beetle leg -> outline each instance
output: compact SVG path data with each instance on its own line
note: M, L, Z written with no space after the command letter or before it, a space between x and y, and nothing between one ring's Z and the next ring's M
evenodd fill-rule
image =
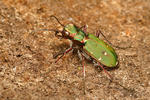
M97 34L99 39L99 35L101 34L110 45L114 46L109 40L108 42L108 40L102 32L103 31L99 30L96 32L96 36ZM117 46L115 46L115 47L116 47Z
M90 56L86 54L86 53L82 51L82 53L79 49L78 52L78 56L81 62L82 60L82 56L86 59L90 61L93 61Z
M105 69L98 61L99 66L103 69L103 71L111 78L109 79L113 79L113 78Z
M77 54L78 52L78 56L80 60L81 62L82 60L82 56L80 51L78 49Z
M84 31L86 34L87 30L87 25L84 25L79 28Z
M97 31L96 34L98 34L98 38L99 38L99 34L101 34L108 43L112 46L119 49L124 49L131 48L131 46L125 47L120 47L112 44L105 36L102 32L101 30Z
M83 70L84 76L85 78L85 70L84 61L83 63L84 58L83 54L78 50L78 54L80 61L82 61Z
M106 71L104 67L103 68L103 64L102 66L99 62L95 62L93 59L94 66L100 66L104 72L108 75L110 79L114 79L113 78L108 72L109 71Z
M61 52L54 56L53 58L57 58L55 62L56 63L64 56L68 53L73 49L73 44L74 43L70 42L70 48L69 48L63 52ZM58 55L61 55L59 58L56 57L60 56Z
M83 33L86 34L84 35L88 37L87 30L88 25L83 25L83 26L79 28L82 30L83 30Z
M53 55L53 58L56 59L59 55L63 55L64 51L60 51L62 52L58 52L57 54Z
M96 37L99 38L100 32L98 30L96 33Z
M92 61L91 57L84 52L82 52L82 54L87 60Z
M83 75L84 87L84 95L85 93L85 69L84 62L84 58L82 54L81 53L82 57L82 61L83 71Z
M78 50L78 54L80 61L82 61L83 72L83 76L84 88L84 95L85 93L85 70L84 61L84 57L83 53Z
M85 79L85 70L84 61L84 57L81 53L82 57L82 63L83 69L84 81Z
M57 60L54 62L57 63L59 60L73 49L72 47L66 50L66 51L60 54L59 55L61 55ZM62 55L61 54L62 54ZM58 56L58 55L57 55Z

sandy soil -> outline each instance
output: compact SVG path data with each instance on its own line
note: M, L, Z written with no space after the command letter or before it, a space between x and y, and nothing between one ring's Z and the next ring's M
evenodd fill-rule
M59 99L66 100L84 100L82 99L91 100L138 100L147 100L150 96L150 24L150 0L4 0L0 2L0 100L50 100L54 99L59 100ZM87 31L94 34L97 30L101 30L105 35L114 45L127 48L125 49L115 49L118 55L118 59L120 63L119 68L108 71L115 78L114 82L110 82L105 73L98 68L95 68L92 63L85 61L86 70L85 89L86 94L84 96L84 86L82 66L76 53L75 54L71 53L67 55L56 64L53 56L59 52L68 48L69 44L67 40L55 38L54 32L33 32L33 30L44 29L59 29L63 28L53 19L49 15L54 15L58 17L61 22L66 25L66 24L73 23L79 26L88 25Z

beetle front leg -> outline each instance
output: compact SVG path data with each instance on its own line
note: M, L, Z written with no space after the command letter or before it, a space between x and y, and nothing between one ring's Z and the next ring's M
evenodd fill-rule
M59 54L60 55L62 55L54 62L56 63L64 56L72 50L73 48L72 47L68 49L64 52ZM57 54L57 56L58 56L58 55Z
M64 56L72 50L73 50L73 43L71 41L70 46L70 48L69 48L63 52L59 53L52 58L56 58L58 59L54 62L56 63ZM60 54L61 56L58 58L57 58Z

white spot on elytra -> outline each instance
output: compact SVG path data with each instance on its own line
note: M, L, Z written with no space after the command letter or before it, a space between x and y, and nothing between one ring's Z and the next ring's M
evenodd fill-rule
M104 52L105 57L107 54L107 52Z
M118 61L117 60L116 65L118 65Z
M102 58L101 57L97 60L101 61Z

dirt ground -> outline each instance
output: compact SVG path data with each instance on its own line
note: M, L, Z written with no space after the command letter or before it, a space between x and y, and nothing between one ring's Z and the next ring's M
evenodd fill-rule
M0 2L0 100L55 100L75 100L125 100L148 100L150 96L150 24L150 0L4 0ZM82 66L76 53L70 53L67 55L57 63L55 63L56 59L52 58L55 54L68 48L70 43L64 39L59 39L55 37L54 32L42 31L35 32L32 30L45 29L60 29L62 28L55 19L49 17L52 15L57 16L61 23L65 24L73 23L79 26L88 25L87 31L94 34L97 30L101 30L112 43L117 46L123 47L126 49L115 49L120 63L118 68L108 71L114 78L114 82L110 82L106 74L98 68L95 68L91 62L85 61L86 73L85 85L84 84ZM84 86L85 86L85 93L84 95Z

